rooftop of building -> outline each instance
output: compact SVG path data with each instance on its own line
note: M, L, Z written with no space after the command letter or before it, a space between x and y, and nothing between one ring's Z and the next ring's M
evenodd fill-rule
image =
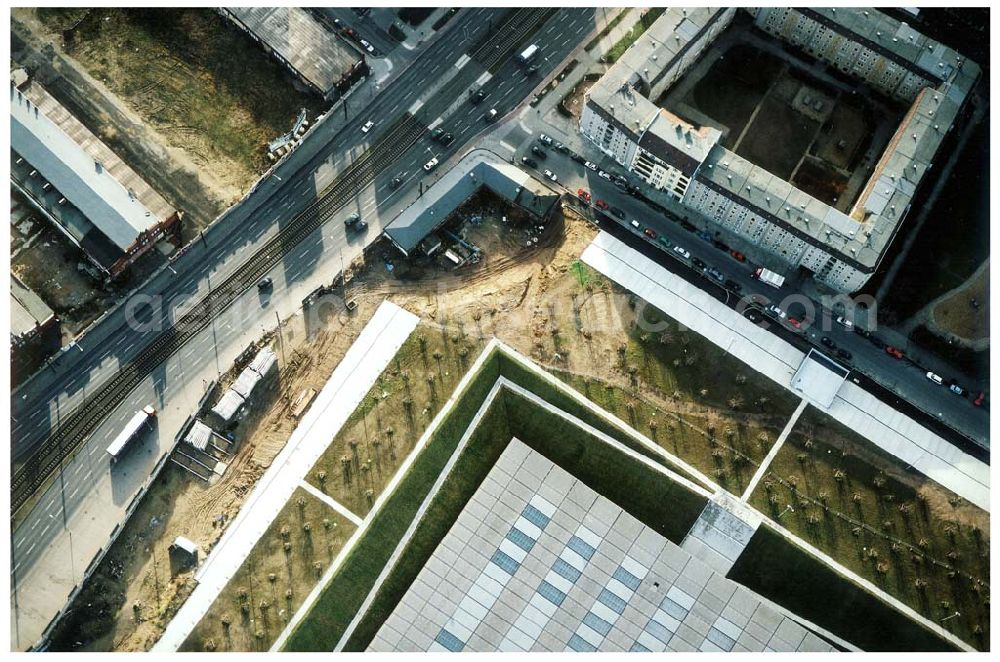
M127 251L141 234L161 222L133 194L111 175L99 161L95 161L86 151L63 131L11 83L10 89L11 127L10 131L11 149L33 167L119 249Z
M385 227L385 232L400 249L408 254L429 234L442 223L464 202L483 186L510 202L540 217L546 214L559 197L558 193L520 168L500 158L494 153L484 149L475 149L465 156L436 182L424 191L423 195L407 207Z
M305 79L325 94L332 90L345 73L361 60L360 54L320 24L307 9L292 7L226 7L223 11L235 19L287 62Z
M54 312L34 291L29 288L19 279L11 273L10 301L11 305L11 337L20 338L30 334L36 327L44 324L54 317Z
M766 599L722 575L647 526L527 445L513 439L377 634L369 649L376 651L729 651L834 651L835 647Z

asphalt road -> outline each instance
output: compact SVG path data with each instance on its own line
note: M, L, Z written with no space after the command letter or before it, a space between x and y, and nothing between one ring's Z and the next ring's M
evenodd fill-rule
M777 304L789 315L802 319L807 306L819 317L799 330L771 316L765 321L775 332L789 339L797 337L875 382L869 389L896 406L905 409L908 403L916 408L912 413L930 427L967 451L988 460L989 434L989 414L987 410L973 406L971 397L958 396L927 379L924 373L930 370L940 371L947 380L948 374L940 365L918 366L905 359L899 360L886 353L884 343L877 342L877 336L870 340L839 325L829 313L806 299L788 283L778 291L750 277L754 267L750 262L740 262L681 225L679 216L667 216L576 162L566 155L546 147L547 159L539 162L539 169L552 169L563 185L573 193L584 187L592 196L592 202L603 200L624 212L625 219L618 220L606 212L601 215L602 224L619 225L649 244L657 261L678 273L684 273L707 290L725 300L725 290L693 264L630 226L632 220L638 220L643 229L649 228L690 252L692 259L696 258L717 269L741 286L740 294L730 293L730 304L742 297L759 296ZM852 356L849 361L836 356L836 352L821 344L822 337L828 337L837 347L849 351ZM626 175L609 158L595 161L611 173ZM518 154L535 158L529 151L532 141L521 146ZM959 436L969 437L981 447L974 448ZM595 158L596 149L584 156Z

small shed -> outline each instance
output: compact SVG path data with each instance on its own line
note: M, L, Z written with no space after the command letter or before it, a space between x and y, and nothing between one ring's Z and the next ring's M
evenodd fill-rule
M232 420L235 415L244 402L244 398L238 393L232 389L228 389L213 408L212 412L218 416L222 421L227 423Z
M205 451L213 434L211 428L202 422L196 420L187 434L184 440L189 444L198 450Z
M172 562L176 562L179 565L196 565L198 561L199 548L196 543L182 536L178 536L169 547L169 552Z

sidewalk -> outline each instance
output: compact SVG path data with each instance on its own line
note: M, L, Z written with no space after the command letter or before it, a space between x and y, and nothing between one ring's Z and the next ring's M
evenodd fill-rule
M791 391L790 380L805 355L768 331L757 326L705 293L603 231L583 253L582 260L636 295L669 314L679 322L704 336L751 367ZM846 381L827 413L840 422L921 473L988 512L990 508L989 493L990 481L989 466L959 450L940 437L852 383Z
M198 585L168 625L163 635L152 650L156 652L175 652L208 610L220 592L240 567L254 546L278 514L308 471L325 450L336 434L417 324L418 318L385 300L337 367L285 446L262 477L234 520L195 575Z

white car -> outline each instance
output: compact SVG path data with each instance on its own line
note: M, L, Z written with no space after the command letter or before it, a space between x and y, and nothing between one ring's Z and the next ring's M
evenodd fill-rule
M943 385L944 381L942 377L933 372L926 372L926 378L938 385Z
M611 180L611 175L604 171L602 170L598 172L598 176L609 181Z
M558 182L557 177L552 171L546 169L543 174L549 179L554 182Z
M691 255L687 250L680 246L674 246L673 251L686 260L690 259Z
M632 220L631 222L631 226L637 230L641 231L642 229L640 223L636 220Z
M553 143L553 139L545 134L544 133L539 135L538 140L543 144L551 146Z
M374 47L371 43L364 39L360 40L361 45L365 48L368 53L373 54L375 51Z
M836 318L836 322L842 325L848 330L853 330L854 325L853 322L847 319L843 316L839 316Z
M428 172L432 170L437 166L439 162L437 157L434 157L428 162L423 166L424 170Z
M368 121L361 129L363 133L368 133L373 126L374 126L374 122L372 121Z
M591 162L588 161L584 163L585 167L593 171L597 171L597 165Z
M788 316L782 309L777 306L772 304L773 305L768 306L767 311L776 317L783 320Z

